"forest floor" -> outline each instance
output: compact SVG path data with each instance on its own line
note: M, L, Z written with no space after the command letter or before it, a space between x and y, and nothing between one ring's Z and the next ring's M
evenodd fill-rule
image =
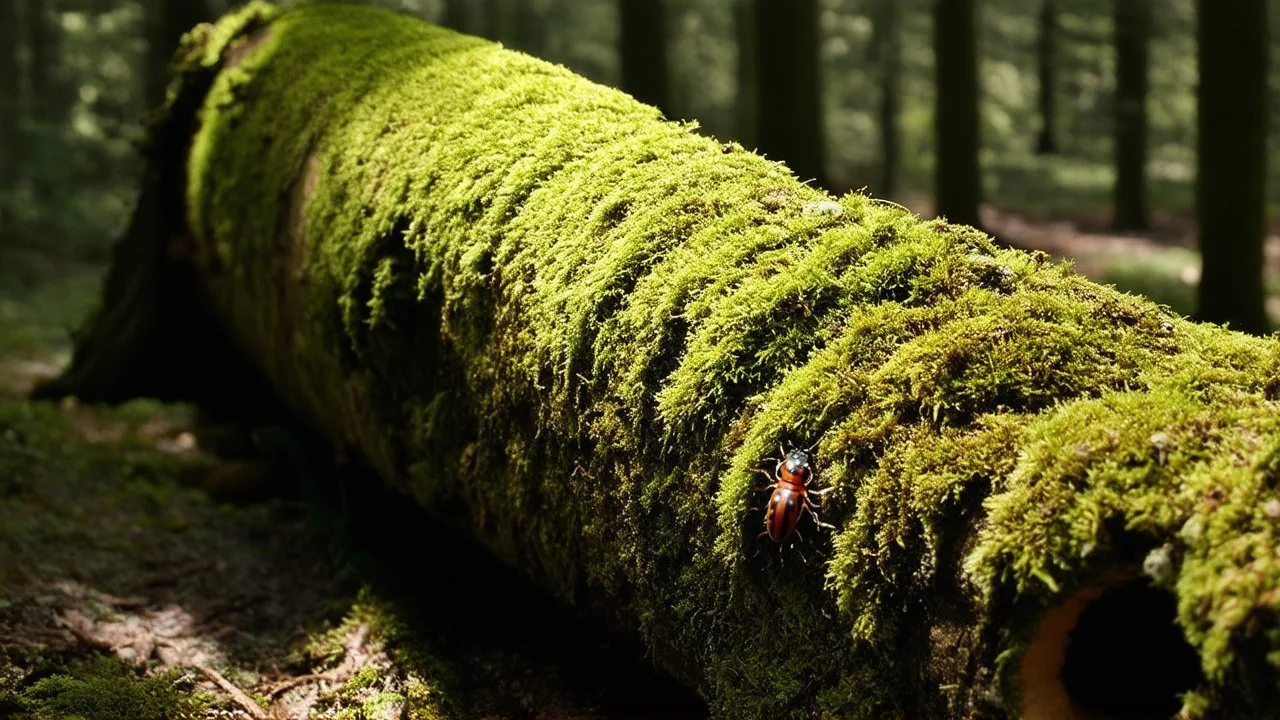
M637 649L607 644L520 580L459 539L424 535L409 504L369 489L376 481L354 470L318 473L288 458L289 434L258 433L250 451L233 457L215 455L201 446L209 432L191 407L138 400L113 408L27 400L34 383L57 374L70 358L69 333L95 300L104 271L101 266L50 262L35 254L0 255L0 716L41 720L75 714L88 720L186 718L599 718L633 716L700 717L706 707L657 673ZM1114 235L1086 217L1074 223L1036 221L987 208L982 218L987 230L1015 245L1073 259L1084 275L1153 297L1185 315L1192 312L1199 263L1190 233L1171 222L1161 231L1138 235ZM1280 239L1272 238L1267 251L1267 282L1280 285ZM1272 298L1272 317L1280 317L1280 301Z
M1124 291L1147 296L1185 316L1194 316L1201 264L1194 221L1191 217L1166 213L1153 213L1151 230L1139 232L1117 232L1109 228L1109 217L1101 213L1087 214L1076 213L1069 219L1048 220L984 205L979 213L986 231L1016 247L1043 251L1057 258L1071 260L1077 271L1098 282L1114 285ZM1280 327L1280 237L1274 228L1265 241L1263 274L1267 297L1267 312L1273 324Z
M36 381L57 374L69 359L67 328L75 325L97 296L103 268L0 256L0 717L30 720L75 716L90 720L184 720L188 718L348 718L602 718L627 716L631 708L649 716L700 717L706 710L694 697L655 673L641 652L608 645L512 574L460 540L408 531L426 525L404 501L369 489L376 481L358 472L321 476L269 452L218 458L200 447L208 432L192 408L139 399L114 408L26 399Z

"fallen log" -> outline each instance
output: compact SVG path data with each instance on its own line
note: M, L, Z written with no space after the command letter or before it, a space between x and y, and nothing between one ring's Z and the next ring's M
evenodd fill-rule
M837 198L803 184L783 165L662 118L658 111L559 67L388 11L322 3L284 10L256 3L188 35L165 110L153 126L152 177L68 374L38 392L108 401L125 393L208 398L232 357L248 358L284 401L334 442L357 453L440 522L471 536L568 603L642 637L660 665L699 691L722 717L1270 717L1280 713L1280 554L1275 543L1280 514L1280 343L1186 320L1149 301L1091 282L1046 256L996 247L988 236L855 193ZM825 489L820 531L807 516L782 544L761 536L769 494L759 492L780 443L814 447L812 490ZM174 336L227 339L234 351L182 352Z

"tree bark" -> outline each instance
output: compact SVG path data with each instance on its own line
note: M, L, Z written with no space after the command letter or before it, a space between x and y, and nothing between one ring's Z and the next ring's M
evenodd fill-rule
M99 315L82 334L68 375L38 390L41 397L212 396L235 405L224 385L228 356L246 357L286 405L423 507L431 522L469 535L587 616L644 639L655 662L698 690L720 717L1065 717L1072 702L1115 715L1104 689L1121 677L1140 712L1174 714L1184 702L1193 717L1271 716L1280 710L1277 668L1266 659L1280 650L1280 565L1271 510L1280 423L1280 343L1168 316L1155 303L1099 285L1037 256L997 246L975 229L918 217L855 193L838 198L799 182L787 167L663 121L655 109L547 63L379 9L322 2L285 10L255 2L185 49L174 97L152 134L151 173L131 229L121 241ZM806 514L785 544L760 537L768 496L757 491L776 465L760 461L787 440L813 448L811 491L823 490L820 530ZM1071 627L1093 630L1096 642L1069 641Z
M933 29L936 80L935 125L935 187L937 214L954 223L979 226L979 208L982 198L979 159L979 125L975 11L974 0L934 0Z
M876 51L876 64L880 79L879 121L881 152L881 175L878 192L881 196L892 197L897 191L901 149L899 120L901 87L901 12L898 0L877 0L874 28L874 40Z
M640 101L657 107L665 112L669 111L667 51L665 27L665 12L663 0L617 0L619 13L619 49L622 89Z
M821 72L818 43L818 0L749 0L753 3L755 36L750 48L756 54L750 63L756 72L755 83L757 146L760 152L789 166L802 180L811 181L820 187L826 186L824 129L821 95Z
M1053 154L1058 152L1056 133L1056 68L1057 16L1055 0L1042 0L1037 48L1038 52L1038 74L1039 78L1038 103L1041 119L1041 126L1036 145L1037 154Z
M1121 230L1141 230L1149 227L1146 192L1147 133L1148 55L1151 15L1149 0L1115 0L1114 26L1117 70L1115 109L1115 144L1116 180L1114 190L1114 228Z
M1198 2L1199 53L1197 214L1202 265L1197 316L1206 321L1230 323L1233 328L1253 333L1269 332L1270 323L1265 310L1264 261L1263 245L1266 232L1266 165L1267 161L1269 37L1267 7L1263 0L1242 0L1229 4Z

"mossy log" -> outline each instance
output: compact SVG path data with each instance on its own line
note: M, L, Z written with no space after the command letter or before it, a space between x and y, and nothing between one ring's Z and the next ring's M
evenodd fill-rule
M1268 718L1280 713L1280 413L1280 342L1188 321L1149 301L1092 282L1046 256L996 247L988 236L855 193L837 198L801 183L784 165L662 118L658 111L543 61L387 11L322 3L285 11L254 4L188 36L155 137L185 138L153 156L152 204L185 209L161 229L137 222L125 243L164 247L140 266L116 265L104 304L68 375L42 392L108 396L94 359L105 352L113 367L149 368L171 334L155 317L148 332L118 333L130 277L194 277L192 284L171 283L164 304L216 322L290 406L449 526L470 535L562 598L643 638L658 663L699 691L719 716L872 718L1158 716ZM827 532L802 519L799 542L780 546L761 536L767 471L780 443L814 444ZM190 391L216 383L221 369L205 355L182 360Z

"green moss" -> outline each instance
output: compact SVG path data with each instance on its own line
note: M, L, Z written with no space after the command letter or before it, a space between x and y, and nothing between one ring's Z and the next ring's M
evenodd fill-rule
M407 717L424 720L455 716L453 705L458 684L453 669L442 659L448 656L421 634L411 631L402 613L364 587L338 624L310 637L302 652L307 664L319 671L330 671L342 663L349 652L348 645L354 637L361 637L361 651L370 655L367 663L321 700L342 717L381 717L382 710L400 705Z
M972 715L1004 686L1038 614L1103 568L1139 568L1148 551L1171 543L1181 621L1208 674L1187 707L1277 707L1276 554L1270 515L1280 343L1187 322L1152 302L1086 281L1067 266L996 246L978 231L920 218L857 193L836 199L800 183L784 166L696 134L696 126L662 122L658 111L547 63L385 11L322 3L269 15L260 45L212 82L189 158L188 215L210 296L283 394L448 523L467 531L562 595L634 626L668 668L701 691L717 714L740 717L830 715L875 718ZM806 561L759 538L765 500L757 468L786 441L816 447L831 538L802 521ZM252 30L240 14L211 30L200 68Z
M181 672L176 670L149 677L140 677L114 658L101 657L85 665L72 674L60 674L38 680L17 694L18 717L33 720L63 720L69 718L84 720L117 720L122 717L137 720L194 720L205 717L211 698L179 686Z

